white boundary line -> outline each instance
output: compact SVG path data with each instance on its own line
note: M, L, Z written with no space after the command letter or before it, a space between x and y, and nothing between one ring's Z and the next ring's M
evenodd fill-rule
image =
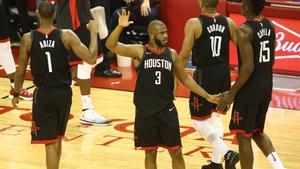
M278 23L274 21L272 21L272 23L281 28L296 36L299 38L300 38L300 35L296 32Z
M278 60L279 59L300 59L300 55L289 55L285 56L277 56L274 58Z

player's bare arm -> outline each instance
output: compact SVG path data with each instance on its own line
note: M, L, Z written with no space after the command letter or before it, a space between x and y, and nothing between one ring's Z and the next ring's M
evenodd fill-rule
M240 68L238 77L236 81L230 90L222 94L218 105L217 110L222 112L226 109L227 105L231 104L233 101L237 93L244 84L245 84L252 73L254 69L253 58L253 50L251 45L252 37L252 32L250 28L245 25L242 25L241 28L237 29L237 39L238 45L241 55L241 60L242 64Z
M106 47L111 51L114 53L120 54L120 55L128 57L136 58L140 60L144 54L144 47L141 45L129 45L118 42L119 40L120 35L123 29L133 23L132 21L129 21L130 12L126 12L124 8L118 15L119 15L119 23L118 25L110 35L107 39L106 43Z
M186 87L195 93L201 96L209 101L209 102L216 103L219 101L218 96L219 98L219 94L217 95L211 95L209 94L201 87L186 73L184 69L181 65L181 61L179 60L182 58L179 58L177 52L174 50L172 50L172 56L175 63L174 64L174 73L177 79Z
M179 56L182 60L183 61L181 63L184 68L187 65L191 50L192 50L195 40L201 36L202 31L202 27L200 22L198 18L192 18L187 21L187 22L184 29L184 33L185 35L182 46Z
M66 48L73 51L77 56L88 63L92 65L96 63L96 60L98 51L97 32L97 26L96 22L91 20L89 24L88 28L90 31L90 44L89 49L84 45L73 31L69 30L63 30L63 32L62 36L63 42Z
M23 85L24 80L26 72L26 68L28 63L29 58L28 54L31 46L31 37L30 33L25 33L27 34L24 34L21 40L20 51L19 53L18 66L16 70L14 84L14 98L12 99L12 103L13 107L18 108L17 105L19 101L19 99L18 95Z
M235 23L231 18L227 17L228 24L231 37L231 41L236 45L237 38L236 33L237 29L236 31L236 24Z

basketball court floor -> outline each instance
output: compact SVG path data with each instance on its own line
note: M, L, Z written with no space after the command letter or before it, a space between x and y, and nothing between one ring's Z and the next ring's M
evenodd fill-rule
M133 125L135 112L133 102L132 104L134 83L136 76L133 69L117 68L123 72L123 78L111 79L97 78L93 79L92 97L95 108L99 112L104 116L113 120L112 125L104 127L98 126L80 125L79 121L81 110L81 102L78 85L73 87L73 104L66 134L63 140L63 148L60 169L144 169L144 152L140 150L135 150L133 140ZM0 169L40 169L45 168L45 154L44 145L30 145L31 119L31 101L21 101L19 105L19 110L13 109L10 103L10 99L6 98L9 91L9 80L2 77L0 80L0 148ZM285 91L289 94L275 94L277 101L272 103L272 107L288 107L293 109L274 108L270 108L268 113L265 130L272 140L274 145L286 168L291 169L300 169L300 111L298 106L300 105L299 81L290 82L286 79L282 80L276 80L280 82L286 81L289 84L283 85L279 82L277 86L292 86L278 92L280 93ZM184 157L187 169L199 169L202 164L206 164L210 157L212 149L199 135L191 126L189 115L188 100L186 97L178 97L175 102L179 113L180 125ZM234 135L229 133L228 126L230 119L230 112L222 118L225 130L224 137L225 143L237 151L237 143ZM272 169L267 161L255 144L253 144L255 159L254 169ZM157 160L159 169L171 169L171 161L167 151L164 149L159 149L158 158ZM188 96L187 90L180 86L178 96ZM25 86L32 86L32 81L26 79Z

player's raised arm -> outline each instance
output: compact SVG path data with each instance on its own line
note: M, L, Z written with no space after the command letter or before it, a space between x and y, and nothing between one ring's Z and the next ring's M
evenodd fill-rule
M94 63L95 65L98 51L97 30L97 24L95 21L91 20L88 25L88 28L90 32L90 44L88 49L85 45L84 45L73 31L69 30L63 30L63 33L62 38L64 43L67 48L73 51L76 55L77 56L88 63L93 65Z
M129 20L130 12L126 12L125 8L124 10L123 8L118 15L119 15L119 23L118 25L113 31L107 39L106 43L106 47L111 51L120 55L134 58L138 58L140 59L143 55L144 53L144 49L142 45L128 45L118 42L119 40L120 35L124 28L128 26L134 22L130 21Z

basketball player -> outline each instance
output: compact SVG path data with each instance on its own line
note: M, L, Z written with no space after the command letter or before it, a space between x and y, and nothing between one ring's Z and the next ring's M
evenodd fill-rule
M188 61L191 52L192 50L192 62L196 69L193 76L194 80L205 90L211 93L215 94L227 91L230 87L229 53L229 46L231 39L234 43L236 38L235 35L236 28L235 24L231 19L221 15L216 12L216 7L218 3L218 0L199 0L199 4L201 9L201 15L197 17L188 20L185 27L185 36L179 57L183 60L183 67L185 67ZM222 169L222 157L225 157L225 169L233 168L239 159L238 153L233 151L223 143L223 125L219 114L216 110L217 105L209 102L204 98L191 91L189 102L190 112L193 126L203 138L209 142L212 147L212 156L211 163L207 165L203 165L201 169Z
M210 101L215 102L218 100L216 95L213 96L208 94L191 78L184 71L178 64L177 60L178 56L176 51L167 47L167 41L168 35L166 26L163 22L156 20L149 23L148 28L150 43L144 46L135 44L136 45L126 45L118 42L122 30L133 22L129 20L130 11L127 13L124 8L119 14L119 24L114 30L108 38L106 44L107 48L113 52L125 56L129 56L139 60L140 64L137 68L138 77L134 95L134 103L136 107L136 113L134 130L135 148L145 150L145 169L156 169L157 167L156 161L157 149L159 146L167 148L172 159L172 165L173 169L184 169L185 167L184 160L182 156L180 135L179 130L179 125L177 111L173 102L174 79L173 72L176 76L185 86Z
M86 27L86 23L87 24L91 18L90 9L90 0L59 0L57 3L57 15L56 19L58 28L68 29L72 29L75 33L86 46L89 46L90 39L89 38L89 33ZM72 71L73 79L77 81L79 85L81 94L82 104L82 112L80 120L81 123L85 124L100 125L105 126L111 124L111 120L107 119L96 112L92 103L90 85L92 66L82 61L78 56L71 52L70 61L72 65ZM102 51L98 50L100 54L97 56L102 56L101 52ZM98 58L97 62L101 60L102 58Z
M15 67L16 67L13 57L11 49L10 38L9 23L7 14L5 8L5 4L2 3L6 1L0 1L0 49L0 63L4 68L4 70L10 80L11 84L10 96L13 96L14 77L16 69ZM20 98L24 99L25 100L32 100L32 93L29 91L25 89L21 89L20 94Z
M96 60L98 46L97 43L97 25L91 20L89 24L90 34L90 41L89 51L87 48L71 30L64 30L53 27L53 20L55 17L55 12L54 5L47 1L44 1L39 7L38 15L40 22L40 27L37 29L25 34L22 38L18 66L15 78L15 86L14 97L12 101L13 106L16 107L19 100L20 89L23 83L27 64L30 57L31 71L33 78L33 83L37 86L34 92L32 122L32 132L31 130L32 139L31 144L45 144L47 169L58 169L61 153L61 144L63 136L64 136L72 102L72 91L70 86L72 80L70 66L68 62L68 58L69 50L71 50L79 57L90 64L95 64Z
M248 19L237 31L237 37L239 61L239 74L238 78L230 90L224 94L218 106L218 110L223 111L228 103L229 105L235 98L230 124L230 130L237 133L237 137L239 145L240 159L241 169L253 169L253 152L251 142L251 137L262 151L272 165L274 169L283 169L283 166L269 138L264 132L264 126L266 115L271 98L272 92L272 67L274 63L275 45L275 31L273 25L268 19L261 16L261 12L264 8L265 0L242 0L242 14Z

